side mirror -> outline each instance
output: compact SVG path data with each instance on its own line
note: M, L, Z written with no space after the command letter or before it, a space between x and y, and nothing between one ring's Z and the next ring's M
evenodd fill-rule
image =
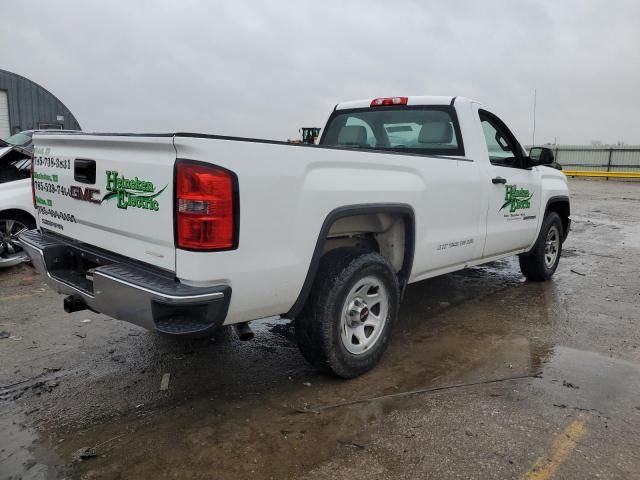
M549 165L553 164L555 160L553 152L551 149L544 147L532 147L529 151L529 158L532 165Z

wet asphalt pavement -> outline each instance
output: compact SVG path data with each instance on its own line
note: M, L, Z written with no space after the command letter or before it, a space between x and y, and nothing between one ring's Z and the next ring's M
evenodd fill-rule
M400 324L380 366L357 380L343 381L319 375L304 362L295 344L289 323L275 319L254 322L255 340L241 343L230 328L213 341L175 341L90 312L63 313L62 298L48 289L27 265L0 272L0 330L10 336L0 339L0 478L166 479L298 478L302 479L525 478L640 478L640 183L571 180L573 227L553 281L542 284L525 282L514 258L411 285L401 308ZM78 450L86 447L91 458L79 458ZM167 373L169 382L166 391L159 387Z

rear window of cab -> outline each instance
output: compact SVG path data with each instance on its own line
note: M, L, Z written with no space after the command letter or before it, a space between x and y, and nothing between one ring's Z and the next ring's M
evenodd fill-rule
M320 145L359 149L369 149L431 155L464 156L464 149L455 109L449 106L388 106L334 111L329 120L320 141Z

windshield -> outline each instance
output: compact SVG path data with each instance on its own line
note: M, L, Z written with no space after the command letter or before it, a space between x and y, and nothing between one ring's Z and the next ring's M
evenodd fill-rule
M455 110L448 106L411 106L407 107L381 107L336 111L331 116L321 140L320 145L338 146L350 148L364 148L436 155L464 155L464 152Z
M13 135L5 139L4 138L4 142L11 145L18 146L25 146L31 142L31 135L21 132Z
M7 159L6 156L0 159L0 184L14 181L31 177L30 176L31 158L25 158L21 155L17 153L9 156L12 158Z

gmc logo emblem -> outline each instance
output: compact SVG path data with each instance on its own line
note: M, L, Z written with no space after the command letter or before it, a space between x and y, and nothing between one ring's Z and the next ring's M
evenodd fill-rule
M85 201L93 203L100 204L102 199L93 197L100 194L100 190L92 188L83 188L79 186L70 186L70 196L76 200Z

